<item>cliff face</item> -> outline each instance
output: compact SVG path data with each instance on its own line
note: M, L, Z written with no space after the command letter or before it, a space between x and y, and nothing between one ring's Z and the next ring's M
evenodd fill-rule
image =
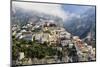
M79 37L83 38L87 37L90 32L94 35L92 36L95 37L95 31L96 19L95 10L96 9L92 8L88 10L87 11L80 15L80 18L74 17L73 17L64 23L64 25L65 29L66 29L74 35L81 36Z

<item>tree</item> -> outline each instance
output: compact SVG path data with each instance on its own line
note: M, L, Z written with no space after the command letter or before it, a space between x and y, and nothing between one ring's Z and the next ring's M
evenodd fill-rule
M73 62L77 62L78 61L78 57L76 48L73 44L72 48L68 48L67 47L68 53L69 58L72 58Z
M19 55L18 54L19 50L18 52L18 49L16 45L13 45L12 48L12 58L13 60L17 60Z

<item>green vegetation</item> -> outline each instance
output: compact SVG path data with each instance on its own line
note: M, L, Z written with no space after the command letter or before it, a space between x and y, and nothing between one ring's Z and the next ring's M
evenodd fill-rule
M41 59L46 57L47 56L53 56L57 54L57 50L51 47L47 46L48 43L46 41L44 44L40 44L35 41L31 41L21 40L23 39L19 40L18 40L13 37L12 40L13 38L13 43L12 50L12 52L13 50L12 55L14 59L12 60L16 60L18 57L19 52L24 52L26 58L36 58Z
M46 30L45 32L44 30L44 33L48 33L51 34L50 30Z
M32 30L32 32L40 32L42 30L39 28L35 28L37 29Z

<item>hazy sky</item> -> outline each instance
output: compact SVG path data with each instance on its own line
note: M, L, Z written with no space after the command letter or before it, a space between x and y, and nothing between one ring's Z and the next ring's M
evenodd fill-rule
M78 17L80 17L80 14L85 12L87 10L93 7L91 6L87 6L73 5L68 5L56 4L52 4L42 3L38 3L24 2L17 2L13 1L12 4L12 8L14 8L19 7L27 10L36 11L42 13L48 14L60 17L61 18L64 20L66 20L71 17L73 16Z
M77 5L63 5L62 7L65 11L69 11L70 13L81 14L85 12L86 11L91 8L96 8L93 6L89 6Z

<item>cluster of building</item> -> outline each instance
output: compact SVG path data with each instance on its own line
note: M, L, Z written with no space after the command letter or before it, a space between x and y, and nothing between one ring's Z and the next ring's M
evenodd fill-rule
M35 40L37 42L41 44L46 43L44 42L48 43L48 46L53 46L58 47L57 49L61 51L63 51L63 49L61 48L68 46L69 44L69 48L72 48L73 44L74 45L77 51L78 59L78 61L90 61L95 60L95 48L94 48L91 46L90 46L79 38L78 36L73 36L62 27L58 26L56 26L58 25L52 22L46 22L44 23L29 23L21 27L20 26L16 24L17 25L12 25L12 35L16 37L17 39L21 39L33 41ZM61 59L64 59L65 62L69 62L68 61L68 57L65 53L66 56L63 58ZM74 61L70 58L69 58L71 61L72 62ZM21 54L19 55L23 55L25 54ZM23 57L24 59L24 56Z
M47 45L50 45L54 46L52 45L58 46L56 45L61 43L63 47L64 45L65 47L66 43L70 42L71 34L65 30L65 29L61 27L57 27L56 24L52 23L45 22L44 24L39 24L41 25L37 24L36 25L29 23L31 24L26 24L28 25L24 26L21 28L17 25L12 26L12 36L13 34L16 38L21 39L29 40L33 41L33 39L39 43L41 43L41 44L45 42L50 43Z
M90 61L97 60L95 59L96 57L95 51L96 53L95 49L96 48L94 48L90 45L89 45L81 40L78 36L74 36L73 38L73 42L76 48L79 59L79 61Z

